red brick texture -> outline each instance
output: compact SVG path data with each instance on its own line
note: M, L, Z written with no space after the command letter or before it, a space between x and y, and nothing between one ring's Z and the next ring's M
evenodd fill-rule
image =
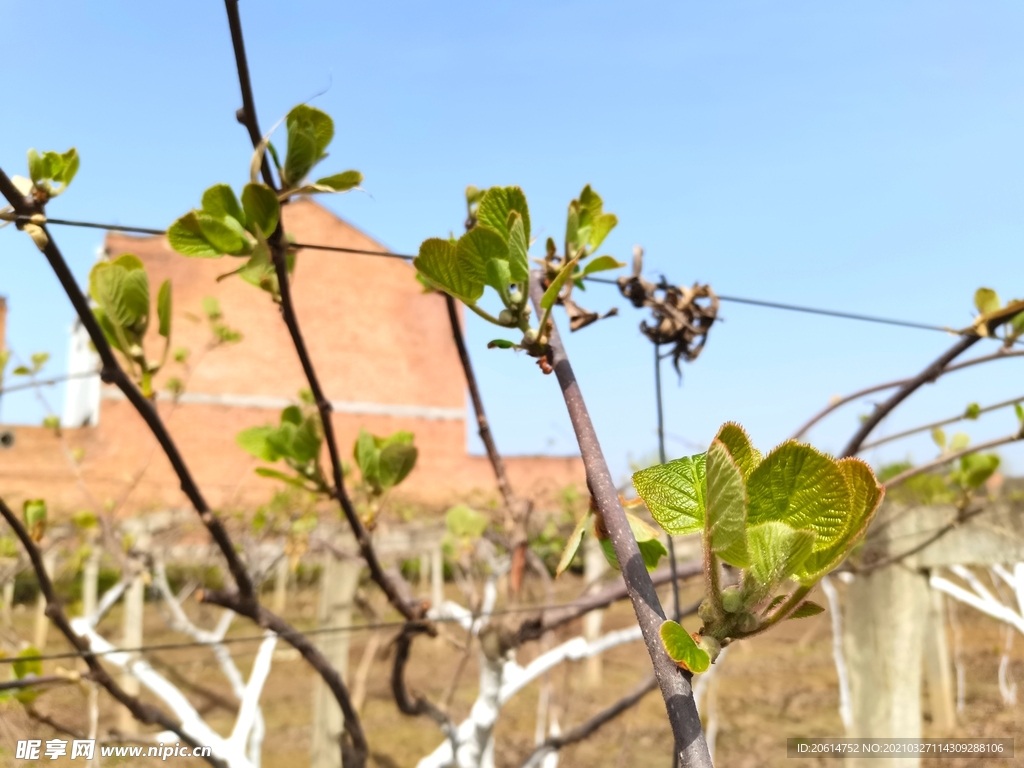
M305 338L327 396L335 401L467 410L465 384L442 299L423 292L410 265L397 259L307 250L298 254L292 289ZM189 348L188 368L169 361L156 383L161 390L170 375L187 380L187 393L294 398L306 382L278 310L268 295L234 276L217 283L216 278L241 266L237 259L188 259L173 252L164 238L135 238L110 233L106 242L110 256L133 252L147 264L153 297L164 278L173 282L173 348ZM168 464L132 408L122 400L103 399L98 427L63 431L66 445L83 449L80 483L58 438L42 428L18 427L15 447L0 451L0 491L14 503L25 497L45 496L57 512L90 506L86 490L99 505L117 501L131 489L121 514L188 505ZM265 501L280 484L254 475L257 462L235 445L235 434L247 427L277 422L278 412L264 408L162 401L158 406L211 506L224 509L248 509ZM439 507L458 500L495 498L495 483L488 461L466 453L467 421L335 412L333 419L345 459L351 461L351 448L361 426L380 436L402 429L414 432L421 457L397 497ZM541 503L552 502L560 489L584 484L584 471L578 457L508 457L510 477L517 490ZM298 241L383 251L382 246L311 201L300 201L286 207L286 229ZM208 349L212 336L202 311L202 300L209 295L219 300L227 325L244 333L242 342ZM147 341L147 354L154 359L162 353L162 340L154 334Z

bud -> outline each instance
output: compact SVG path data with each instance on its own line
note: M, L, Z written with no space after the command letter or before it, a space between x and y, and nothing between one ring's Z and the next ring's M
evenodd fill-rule
M743 599L739 587L734 585L723 590L721 595L723 606L726 612L733 613L739 612L743 607Z
M703 635L698 642L699 647L707 652L712 662L713 662L717 659L721 652L721 643L715 638L709 635Z
M707 625L713 623L719 618L713 602L709 599L705 599L700 605L697 612L699 618Z
M739 616L737 623L737 628L744 633L754 632L760 625L760 621L753 613L745 612Z
M499 314L498 318L499 322L503 325L510 326L514 323L515 319L515 315L511 310L507 309L503 309Z

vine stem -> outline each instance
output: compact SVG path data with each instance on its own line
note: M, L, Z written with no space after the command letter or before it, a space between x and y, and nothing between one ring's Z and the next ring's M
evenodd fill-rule
M562 343L556 325L552 323L549 342L550 352L549 361L558 380L577 439L586 470L589 489L612 542L621 570L666 706L680 763L685 768L710 768L712 763L695 704L689 677L668 656L663 647L660 636L660 628L665 619L665 614L630 527L609 470L583 397ZM531 274L530 296L539 314L543 291L541 273L534 270Z
M281 312L318 410L331 464L333 483L332 495L336 498L351 529L374 582L382 589L391 605L410 621L420 620L425 613L425 605L420 602L410 602L404 598L397 584L385 572L376 554L370 535L355 509L345 487L341 460L331 414L332 408L323 390L305 342L296 314L291 291L281 219L268 240L279 286ZM258 147L261 140L246 55L237 0L224 0L229 22L243 104L237 118L247 129L254 147ZM265 155L262 159L262 173L265 183L278 192Z
M0 497L0 514L11 528L28 554L37 578L40 590L46 601L46 615L58 628L73 647L82 654L83 659L90 669L91 679L109 692L111 696L128 709L135 719L146 724L155 724L174 733L192 747L204 746L183 731L180 724L174 721L158 708L143 702L138 698L127 693L114 680L90 651L89 642L74 631L62 608L47 572L41 552L20 520ZM216 766L224 765L218 758L206 757L207 761Z

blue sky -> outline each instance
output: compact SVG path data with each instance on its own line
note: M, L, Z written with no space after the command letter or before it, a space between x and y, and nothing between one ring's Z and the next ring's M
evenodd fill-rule
M681 283L708 282L721 293L955 325L970 323L974 288L988 284L1006 298L1024 295L1019 266L1024 244L1024 148L1024 48L1018 43L1024 9L1010 2L972 3L925 2L543 3L240 3L261 122L267 127L292 106L327 88L313 103L332 114L338 126L329 167L362 169L368 195L346 195L327 202L336 212L396 250L413 253L422 239L461 228L464 185L519 184L528 192L536 235L562 232L566 204L589 181L621 220L605 249L626 260L635 242L646 247L648 272ZM211 182L243 182L250 153L247 136L232 116L240 102L226 21L220 3L33 3L4 0L5 56L23 67L5 81L0 164L9 173L24 173L24 150L79 148L83 166L69 193L51 205L50 215L161 227L190 207ZM781 440L833 395L916 372L952 342L944 335L725 304L703 356L685 369L681 387L666 367L668 453L680 455L709 440L722 421L739 420L763 448ZM593 308L620 306L622 313L567 340L613 471L623 476L630 457L649 455L655 447L651 349L636 328L642 317L608 288L593 287L585 297ZM576 448L554 381L518 355L483 348L493 331L471 317L468 334L499 446L508 453L571 452ZM42 349L54 352L51 371L62 371L71 308L29 240L9 228L0 233L0 292L10 300L9 344L21 357ZM889 432L1024 393L1024 362L1013 359L952 376L920 393L883 426ZM100 232L54 230L78 275L84 279L101 239ZM866 402L840 412L810 435L824 449L839 449L869 406ZM868 456L875 461L930 458L935 451L925 437ZM5 421L37 422L43 414L30 397L13 395L2 404ZM1004 411L969 426L977 441L1011 432L1013 415ZM1002 452L1012 470L1024 469L1024 453L1017 447ZM523 397L533 402L536 421L522 420Z

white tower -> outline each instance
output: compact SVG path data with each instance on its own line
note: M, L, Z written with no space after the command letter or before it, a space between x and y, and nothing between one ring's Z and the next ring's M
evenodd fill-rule
M101 383L98 371L100 360L93 348L88 334L80 320L76 318L71 333L68 360L68 370L69 378L66 383L64 408L61 423L63 427L72 428L97 425L99 418Z

